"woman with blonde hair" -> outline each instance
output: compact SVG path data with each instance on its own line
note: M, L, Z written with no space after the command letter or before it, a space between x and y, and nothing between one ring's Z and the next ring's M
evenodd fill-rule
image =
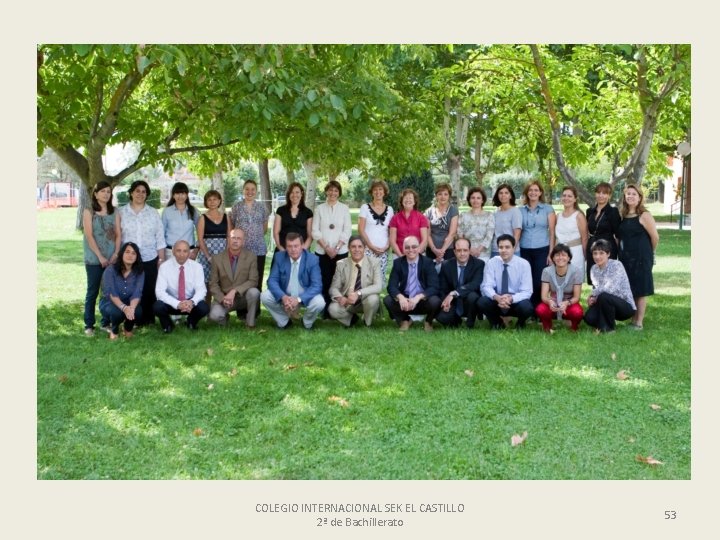
M618 236L620 242L619 259L625 268L637 309L631 321L631 326L637 330L642 330L647 304L647 297L654 294L654 287L652 271L654 263L654 254L659 241L659 237L654 219L650 213L643 205L644 196L640 188L633 184L629 184L625 187L620 210L622 220L619 227Z
M452 187L446 183L440 183L435 188L435 204L426 210L425 215L430 225L430 231L426 253L429 258L434 261L439 272L439 265L445 260L454 258L453 246L458 227L459 212L456 206L450 203L450 198L452 194Z
M555 231L557 244L561 243L569 247L572 253L572 260L571 264L579 268L582 273L585 269L585 260L584 255L586 251L588 235L586 217L580 210L578 202L578 193L576 188L572 186L565 186L562 190L561 201L563 205L563 210L557 213L557 221Z
M208 190L204 196L204 206L208 209L200 218L197 225L199 254L197 260L202 265L206 287L210 280L211 266L211 260L214 255L225 251L231 227L230 221L224 210L222 196L218 190Z
M422 213L418 211L419 203L419 195L414 189L406 188L401 193L399 197L399 208L398 212L394 214L389 224L389 231L390 245L394 253L399 257L404 256L404 239L409 236L413 236L419 239L418 253L424 254L428 244L428 235L429 223L426 217Z
M544 268L552 262L549 255L555 244L555 236L556 216L552 206L543 202L544 190L539 181L533 180L526 185L523 191L525 203L520 209L523 219L523 224L520 242L520 251L521 257L527 260L531 266L533 286L533 293L531 299L533 306L537 306L540 302L541 275Z
M489 260L491 251L491 243L494 236L495 228L495 221L494 214L486 211L483 208L487 200L487 196L482 188L477 186L470 189L467 196L467 201L471 208L468 212L463 212L460 216L458 228L458 237L469 239L471 247L470 250L472 256L481 259L486 262Z

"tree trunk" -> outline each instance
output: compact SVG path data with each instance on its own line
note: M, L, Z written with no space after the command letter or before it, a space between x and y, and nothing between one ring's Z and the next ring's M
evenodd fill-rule
M452 204L457 204L458 196L461 191L461 184L460 180L461 170L461 161L466 149L467 139L467 134L469 126L469 118L467 112L462 108L455 109L455 127L451 133L450 124L452 109L452 102L450 97L446 96L444 101L445 115L443 121L443 127L445 143L445 150L450 181L453 193L451 200Z
M296 176L294 170L288 168L287 170L286 168L286 176L288 185L296 181Z
M91 208L91 195L92 189L84 184L80 184L78 191L79 195L78 209L76 215L76 229L82 231L83 229L83 211L87 208Z
M449 155L447 158L447 166L450 178L450 183L453 192L452 201L456 205L460 195L461 185L460 181L461 163L461 156L457 155Z
M317 164L309 162L303 162L303 167L307 176L307 182L305 196L305 204L310 210L314 210L315 206L315 201L317 190L317 182L318 180L316 174Z
M265 208L268 215L272 215L272 197L270 185L269 168L269 158L265 158L258 161L258 167L261 191Z

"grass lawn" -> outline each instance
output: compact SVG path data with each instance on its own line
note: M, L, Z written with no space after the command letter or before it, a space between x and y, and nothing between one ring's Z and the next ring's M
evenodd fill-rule
M335 321L319 321L315 331L278 331L264 309L255 331L249 332L235 319L226 330L203 321L195 334L180 327L168 337L157 328L142 328L131 341L110 342L102 331L93 338L84 337L82 317L85 282L80 232L74 231L74 208L37 212L37 479L587 479L690 479L690 231L662 230L655 274L656 294L650 299L644 332L634 332L621 323L616 334L597 336L585 326L576 336L563 327L548 336L536 325L524 331L489 332L485 323L472 331L441 329L427 335L418 324L403 335L384 313L373 329L343 329ZM636 455L659 459L664 465L652 466L636 461ZM525 443L512 447L511 436L528 431ZM615 375L623 369L630 376L623 381Z

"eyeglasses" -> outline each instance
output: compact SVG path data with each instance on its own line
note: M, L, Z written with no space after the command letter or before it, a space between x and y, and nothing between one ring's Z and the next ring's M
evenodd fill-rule
M418 249L419 247L419 245L417 244L413 245L406 245L403 247L407 250L408 249Z

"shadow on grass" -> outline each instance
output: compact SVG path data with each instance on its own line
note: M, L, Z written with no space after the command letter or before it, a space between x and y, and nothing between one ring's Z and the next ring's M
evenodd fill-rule
M47 241L37 240L37 263L49 263L83 265L83 243L76 240L57 240Z

